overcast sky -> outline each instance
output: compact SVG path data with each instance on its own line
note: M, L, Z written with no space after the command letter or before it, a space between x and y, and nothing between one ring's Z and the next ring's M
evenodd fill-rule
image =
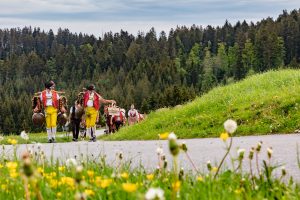
M163 30L168 33L171 28L182 25L190 26L194 24L203 26L210 25L223 25L226 19L233 24L239 20L243 20L256 22L269 16L275 18L285 9L289 11L300 8L300 0L171 0L169 1L157 0L60 0L0 0L0 28L9 28L29 26L42 28L46 31L52 29L56 32L59 27L67 28L72 32L92 34L99 36L108 31L118 32L122 29L136 35L138 31L147 32L153 26L158 33Z

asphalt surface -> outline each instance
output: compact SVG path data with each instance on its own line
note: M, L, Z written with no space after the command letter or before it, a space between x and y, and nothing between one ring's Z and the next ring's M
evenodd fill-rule
M89 142L85 141L64 143L46 144L42 144L41 148L44 152L47 158L58 159L63 162L68 158L85 159L98 159L105 156L107 163L113 166L117 165L116 158L116 152L123 152L123 161L131 161L131 167L138 167L140 164L149 170L155 169L158 164L158 158L156 152L158 146L162 147L167 157L170 169L172 161L168 148L168 141L108 141L99 140L96 142ZM297 163L297 142L300 150L300 134L279 134L277 135L255 136L233 137L233 145L230 154L232 158L237 158L237 148L245 148L245 157L248 158L249 151L251 147L256 147L259 141L263 141L262 149L259 158L259 164L261 167L263 158L269 162L267 156L267 148L272 146L273 154L270 163L276 165L284 165L289 176L293 176L295 179L300 181L300 170ZM205 139L193 139L179 140L180 143L184 141L187 145L190 158L193 160L199 171L203 172L207 172L206 162L210 160L213 166L216 166L220 161L225 153L225 144L220 138L207 138ZM184 153L181 153L179 157L180 166L187 170L193 170L191 163L188 160ZM18 145L17 151L17 155L21 155L26 149L30 148L37 151L37 144ZM7 144L0 152L8 156L13 156L13 147ZM243 165L243 171L249 171L249 161L247 158ZM224 164L229 168L233 168L230 156ZM279 167L275 172L279 177L282 172ZM96 135L103 134L103 131L98 131ZM253 171L257 171L253 161Z

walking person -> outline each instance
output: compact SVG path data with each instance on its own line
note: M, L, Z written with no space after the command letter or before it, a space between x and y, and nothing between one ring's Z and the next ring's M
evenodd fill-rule
M138 116L139 114L137 110L135 108L133 103L131 106L131 108L128 112L128 121L129 125L132 125L138 122L139 122L139 118Z
M44 107L46 122L46 129L48 137L48 142L53 144L56 140L57 124L57 118L59 102L59 98L60 98L58 94L54 89L56 84L52 81L50 81L45 83L45 90L42 91L40 95L40 99ZM65 110L63 107L61 111L61 112L65 114ZM37 106L34 111L38 110Z
M80 129L80 125L82 118L83 113L83 109L79 101L80 100L76 100L74 104L70 109L69 122L70 120L73 135L73 139L72 140L77 142L78 140L79 133Z
M112 103L116 103L115 100L107 100L101 97L102 96L95 91L95 86L92 84L88 86L87 90L84 94L84 106L85 114L86 126L87 134L90 135L90 141L96 142L96 134L95 136L96 130L96 123L100 106L100 103L105 103L105 104L109 103L114 104Z

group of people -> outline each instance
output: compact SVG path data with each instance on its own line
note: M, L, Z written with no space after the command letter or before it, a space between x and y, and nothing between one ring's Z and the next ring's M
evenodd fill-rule
M86 134L90 136L90 141L96 142L96 124L99 119L99 111L101 103L115 105L117 101L113 100L109 100L105 99L99 94L95 90L95 85L91 84L86 89L83 94L83 101L77 99L74 104L70 109L70 114L68 119L71 125L73 134L73 141L77 141L79 136L80 128L84 118L84 123ZM67 111L65 107L61 105L59 92L55 91L55 84L53 81L45 82L45 89L40 93L39 97L40 101L44 108L46 125L46 129L48 137L48 142L53 144L56 140L57 124L57 118L58 114L66 114ZM109 121L114 123L115 127L118 130L120 126L125 125L126 121L125 110L120 108L119 113L112 116L106 113L106 118L110 117ZM132 104L131 108L128 112L128 118L129 126L143 119L143 115L139 114ZM41 109L38 104L37 104L33 111L36 113L41 112Z

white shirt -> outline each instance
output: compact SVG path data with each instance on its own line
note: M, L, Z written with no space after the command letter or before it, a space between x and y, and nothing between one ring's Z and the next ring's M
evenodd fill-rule
M131 116L138 117L138 113L136 109L132 109L128 111L128 117L131 117ZM134 115L135 115L135 116Z
M50 91L49 93L46 89L46 106L53 106L52 97L52 92ZM42 93L41 92L40 97L41 101L43 101ZM59 95L57 93L57 101L59 99Z
M87 107L93 107L94 105L94 97L95 93L94 92L90 94L89 95L89 100L87 102Z

